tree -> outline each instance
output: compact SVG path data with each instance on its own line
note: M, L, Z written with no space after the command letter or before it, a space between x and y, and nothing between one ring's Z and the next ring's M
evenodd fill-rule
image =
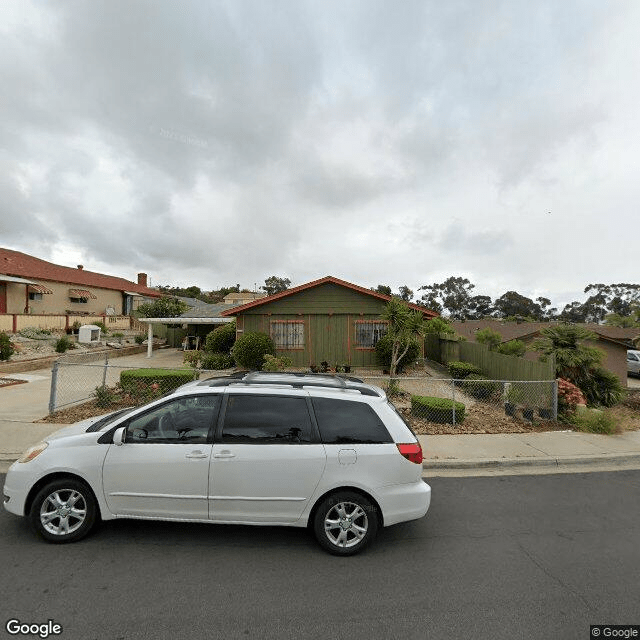
M448 320L446 318L438 317L433 317L424 323L425 325L425 334L438 334L455 335L455 331Z
M267 293L267 297L284 291L288 289L291 284L290 279L286 278L281 278L274 275L270 277L265 279L265 285L260 287L263 290Z
M399 296L403 301L408 302L413 298L414 292L414 291L409 288L405 285L399 287Z
M467 317L470 319L480 319L489 316L493 313L494 309L491 297L483 295L477 295L470 298L469 303L469 307Z
M179 317L189 309L188 305L182 301L174 297L163 297L153 302L140 305L136 310L137 317L158 318L170 318Z
M542 311L541 306L529 298L520 294L515 291L506 291L500 298L496 299L494 305L496 314L500 317L518 317L536 319L542 319Z
M601 366L604 354L601 350L584 344L584 340L597 340L597 335L582 327L571 325L560 325L546 328L541 331L541 338L533 343L532 348L542 352L543 356L554 356L556 365L556 375L575 384L585 396L589 404L600 404L606 406L611 406L620 400L622 393L622 387L616 376Z
M372 288L372 290L380 294L391 296L392 294L392 290L390 286L386 285L379 284L376 288Z
M381 316L387 323L387 335L392 342L391 350L390 377L394 379L398 364L407 352L412 340L417 336L423 336L426 330L424 318L422 312L415 310L411 310L407 304L394 296L387 304Z
M481 330L476 331L475 335L475 339L478 343L487 345L490 350L495 350L497 346L501 343L503 339L500 333L489 328L486 328Z
M422 295L421 299L426 307L439 313L445 309L453 319L464 319L469 315L471 298L470 293L475 287L467 278L457 277L451 276L442 283L437 283L422 286L418 289L426 291L426 293Z

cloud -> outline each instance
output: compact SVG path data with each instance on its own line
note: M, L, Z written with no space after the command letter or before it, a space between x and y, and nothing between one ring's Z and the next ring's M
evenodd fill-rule
M640 11L636 3L488 1L327 2L191 1L178 5L141 0L121 2L8 2L0 3L2 101L0 105L0 229L3 245L43 257L123 276L146 270L154 282L196 284L204 289L239 282L249 287L276 273L300 282L331 273L370 287L380 283L407 284L412 288L455 274L472 274L478 289L504 290L531 287L546 297L581 291L589 281L632 281L634 276L619 247L619 228L634 228L638 195L634 151L640 141L636 74L640 55L635 43Z

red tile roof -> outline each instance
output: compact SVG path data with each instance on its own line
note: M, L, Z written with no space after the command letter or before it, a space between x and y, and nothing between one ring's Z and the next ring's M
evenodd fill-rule
M61 266L40 259L21 252L0 248L0 274L77 285L121 291L128 291L150 297L161 297L161 293L157 291L122 278L102 274L80 269Z
M222 312L220 316L233 316L246 310L270 303L276 300L293 295L302 291L328 283L335 284L388 302L392 297L345 281L332 276L327 276L310 282L264 298L259 299L243 305L237 306ZM411 303L407 303L410 308L420 311L429 318L439 316L436 312L429 310L424 307Z

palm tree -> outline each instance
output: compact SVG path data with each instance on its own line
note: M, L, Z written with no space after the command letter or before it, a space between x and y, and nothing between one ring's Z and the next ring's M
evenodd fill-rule
M582 327L567 324L554 326L542 329L540 333L542 337L534 342L532 346L534 350L540 351L545 357L553 356L555 360L556 373L558 377L566 379L579 386L589 377L591 370L599 366L603 360L604 354L600 349L583 344L584 340L597 340L596 334Z

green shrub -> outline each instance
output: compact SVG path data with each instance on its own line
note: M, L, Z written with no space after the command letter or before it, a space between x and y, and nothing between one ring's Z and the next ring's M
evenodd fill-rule
M389 335L385 335L378 340L375 347L376 351L376 359L378 364L388 370L391 365L392 339ZM420 355L420 345L417 339L412 338L409 344L409 347L405 356L401 358L396 368L396 372L399 373L406 367L414 363ZM406 342L401 347L401 352L404 348Z
M193 350L189 351L185 351L183 354L183 364L184 364L193 368L197 368L202 355L202 352L197 350Z
M136 335L134 339L136 344L139 345L140 345L144 342L145 338L144 336L140 335Z
M467 376L461 384L460 387L464 392L480 400L491 401L496 401L502 394L503 388L501 382L489 380L486 376L472 373Z
M19 331L19 335L26 338L30 339L39 340L47 340L51 338L51 330L42 329L35 327L27 327Z
M455 402L450 399L433 397L417 396L411 396L411 414L415 416L423 418L433 422L445 424L453 424L454 406L455 408L455 422L460 423L464 420L465 412L465 405L459 402Z
M102 407L107 407L111 405L115 400L116 394L115 390L108 387L104 385L95 388L94 394L92 394L95 399L97 406Z
M67 350L75 348L75 343L67 337L63 336L56 341L55 346L55 351L58 353L65 353Z
M589 405L610 407L620 402L624 394L624 390L617 376L611 372L599 366L590 370L588 375L581 380L579 386L586 398Z
M5 332L0 332L0 360L9 360L15 349L11 341L8 336Z
M283 371L286 367L291 366L292 362L290 358L283 356L277 357L267 354L264 357L263 371Z
M236 340L236 323L234 321L215 329L209 333L207 335L205 339L205 350L214 353L229 353L233 347Z
M229 353L210 353L205 351L201 353L201 368L207 370L217 370L230 368L234 366L234 359Z
M527 349L525 343L520 340L511 340L497 346L495 350L500 354L521 357L525 354Z
M601 434L613 434L617 429L617 425L615 419L607 413L602 411L589 409L584 409L578 411L572 415L569 421L574 427L580 431Z
M450 361L447 366L451 377L456 380L461 380L472 374L482 374L481 369L475 365L467 362L455 361Z
M250 332L240 336L236 341L233 347L231 354L238 366L254 370L261 370L264 363L264 356L268 354L276 356L275 346L272 339L266 334L257 332Z
M198 374L192 370L143 369L123 370L120 375L120 385L124 392L130 395L133 399L141 402L148 401L161 396L197 378Z

